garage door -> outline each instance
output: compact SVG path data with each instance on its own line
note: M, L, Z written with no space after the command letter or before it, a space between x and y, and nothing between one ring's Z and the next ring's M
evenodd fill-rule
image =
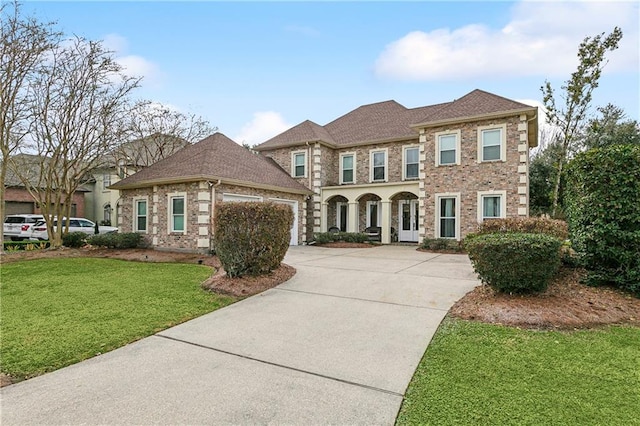
M254 196L238 194L227 193L223 193L223 201L226 202L262 202L263 198L258 196Z
M294 246L298 245L298 202L293 200L277 199L272 198L268 200L275 203L289 205L292 209L294 217L294 221L290 233L291 234L290 245Z
M17 202L7 201L5 204L5 215L24 214L34 214L34 202Z

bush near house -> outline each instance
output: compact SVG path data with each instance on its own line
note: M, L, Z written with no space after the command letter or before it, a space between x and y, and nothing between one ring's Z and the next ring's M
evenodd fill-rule
M338 241L356 243L365 243L369 242L369 235L365 233L343 232L328 232L324 233L318 233L314 236L316 244L325 244Z
M62 242L63 246L71 248L78 248L82 247L86 244L87 234L83 232L71 232L62 235Z
M464 246L463 241L459 241L454 239L446 238L424 238L420 246L420 248L427 250L438 251L443 251L464 252Z
M133 232L131 233L114 233L93 235L87 238L87 242L93 246L104 247L115 249L129 249L142 247L144 243L142 234Z
M581 264L589 271L585 283L592 285L613 285L640 296L640 146L620 145L606 148L596 149L578 154L569 164L567 170L567 184L566 207L573 247L579 255Z
M4 241L3 246L4 250L9 252L16 251L28 251L44 249L49 247L50 245L49 241L32 241L27 240L23 241Z
M502 233L480 234L466 237L464 244L475 270L483 283L487 284L497 291L508 293L527 293L544 291L547 287L550 280L557 271L561 262L560 251L561 241L557 238L545 234L510 232Z
M215 218L214 249L228 276L237 277L248 275L254 276L268 273L279 267L288 249L290 240L290 230L294 220L293 212L289 206L271 203L255 202L243 202L241 203L225 203L218 207Z
M561 220L557 220L541 217L531 217L529 218L511 218L489 219L484 221L478 225L477 234L486 234L500 232L510 232L529 233L544 234L552 236L565 241L569 236L567 223Z

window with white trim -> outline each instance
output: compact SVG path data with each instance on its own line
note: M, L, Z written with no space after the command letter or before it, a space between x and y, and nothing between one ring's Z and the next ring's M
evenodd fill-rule
M104 190L108 190L108 188L111 184L111 175L109 174L103 174L103 188Z
M366 227L377 227L381 226L381 208L380 201L368 201L367 206Z
M186 195L182 195L170 195L169 198L169 232L179 232L186 233Z
M147 232L147 216L148 218L147 208L148 204L146 199L139 199L134 201L135 205L135 217L134 232L138 232L145 233Z
M370 182L383 182L387 180L387 150L386 149L382 150L374 150L370 151Z
M355 153L341 153L340 156L340 184L355 183Z
M506 191L482 191L478 193L478 222L484 221L485 219L502 218L506 218Z
M446 238L459 239L460 231L459 215L460 209L460 196L457 192L456 194L436 194L436 238Z
M501 161L506 161L506 124L501 125L483 126L478 128L478 162Z
M292 177L300 178L301 177L306 177L306 154L305 150L300 152L293 152L292 155L292 174L291 172Z
M419 177L419 147L405 147L403 150L403 179L415 179Z
M435 150L435 166L455 165L459 165L461 161L460 143L461 133L458 129L458 131L454 131L440 132L436 133Z

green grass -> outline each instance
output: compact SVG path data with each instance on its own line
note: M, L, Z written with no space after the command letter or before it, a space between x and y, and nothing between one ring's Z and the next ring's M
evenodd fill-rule
M640 425L640 328L612 327L604 329L567 332L550 332L533 331L448 319L441 325L411 381L396 424L448 425Z
M142 263L108 259L80 258L46 259L3 264L0 269L0 296L1 334L0 349L1 371L17 379L22 379L54 370L111 350L164 329L232 303L235 299L211 294L201 289L199 284L211 274L211 268L199 265L159 263Z

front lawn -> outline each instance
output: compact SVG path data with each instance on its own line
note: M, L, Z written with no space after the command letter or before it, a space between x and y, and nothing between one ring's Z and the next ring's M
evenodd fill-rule
M638 425L640 408L640 328L614 326L602 329L567 332L544 331L531 331L452 319L447 319L441 326L427 350L410 384L396 424L466 425L505 424L532 425L550 424L557 425Z
M0 274L1 343L0 348L1 371L19 380L57 369L114 349L174 325L215 310L231 303L236 299L211 294L201 289L200 285L211 273L211 268L194 264L126 262L121 260L90 258L67 258L63 259L45 259L2 264Z

